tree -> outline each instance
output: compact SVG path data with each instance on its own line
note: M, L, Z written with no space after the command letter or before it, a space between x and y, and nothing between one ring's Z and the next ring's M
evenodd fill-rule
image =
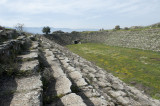
M47 34L50 33L50 27L46 26L48 27L43 27L42 32Z
M16 30L19 31L20 34L23 32L24 24L18 23L15 27Z
M120 26L118 25L116 25L115 28L116 30L120 30Z
M129 28L127 27L125 27L124 30L129 30Z

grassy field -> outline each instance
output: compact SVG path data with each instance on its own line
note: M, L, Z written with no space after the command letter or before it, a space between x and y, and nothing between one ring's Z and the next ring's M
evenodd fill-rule
M127 83L135 86L140 89L146 91L144 92L152 96L153 98L160 99L160 53L151 51L135 49L125 48L120 47L108 46L103 44L85 43L87 44L69 45L67 46L71 51L94 63L100 67L105 69L106 71L110 72L114 75L118 77L122 80Z

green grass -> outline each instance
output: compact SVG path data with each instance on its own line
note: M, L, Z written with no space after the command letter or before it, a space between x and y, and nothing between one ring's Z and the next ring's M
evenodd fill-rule
M125 82L129 84L140 85L141 85L141 88L145 90L145 92L153 97L153 98L160 99L160 97L158 96L156 96L160 94L160 53L146 50L135 49L119 47L109 46L103 44L85 43L87 44L71 45L66 46L73 52L94 63L100 67L103 68L109 72L114 73L112 74L118 77Z

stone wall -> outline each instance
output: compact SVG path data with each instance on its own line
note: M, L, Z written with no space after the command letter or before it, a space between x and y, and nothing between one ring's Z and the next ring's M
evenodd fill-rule
M47 37L56 41L56 43L63 45L73 44L73 42L77 40L81 40L82 43L102 43L113 46L118 46L132 48L136 48L140 49L149 50L160 51L160 28L156 28L152 29L137 29L127 30L103 31L84 32L81 32L76 34L72 34L54 35L48 35Z
M91 42L98 43L102 43L113 46L118 46L132 48L136 48L140 49L149 50L160 51L160 29L147 29L143 30L138 30L124 31L118 30L120 31L104 31L100 32L86 33L81 33L80 38L84 43Z

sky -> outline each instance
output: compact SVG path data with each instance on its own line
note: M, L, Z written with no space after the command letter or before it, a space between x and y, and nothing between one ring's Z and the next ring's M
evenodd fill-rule
M0 0L0 25L3 26L7 26L12 27L16 25L18 23L23 23L25 27L39 27L48 26L58 28L94 28L98 29L102 28L107 29L111 29L115 27L113 26L120 25L121 27L140 26L144 26L160 22L160 0Z

